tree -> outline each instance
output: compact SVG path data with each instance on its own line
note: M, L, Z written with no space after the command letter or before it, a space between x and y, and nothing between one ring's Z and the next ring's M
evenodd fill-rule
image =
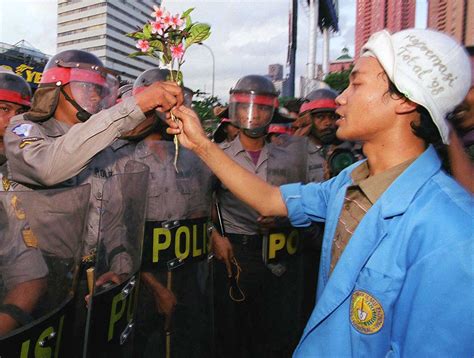
M328 84L331 88L339 92L340 93L343 91L348 87L349 83L349 77L353 66L351 65L349 69L338 72L334 72L330 73L325 77L324 82Z
M198 90L194 93L194 98L196 98L192 101L193 109L198 115L205 130L208 133L212 132L218 124L219 120L213 111L216 106L222 106L222 104L217 96L209 96L205 93Z

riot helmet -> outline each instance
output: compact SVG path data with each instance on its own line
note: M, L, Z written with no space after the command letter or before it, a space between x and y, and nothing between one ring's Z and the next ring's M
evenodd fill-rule
M337 105L334 99L339 95L335 91L326 88L318 89L311 92L305 98L306 102L301 105L299 117L307 116L311 116L311 134L323 144L330 144L336 142L336 132L337 128L335 124L338 117L335 112Z
M167 80L169 76L169 70L157 68L152 68L142 72L134 82L133 87L133 93L134 95L141 92L147 87L156 82L162 82Z
M115 104L118 92L119 82L117 78L113 72L105 68L101 60L91 53L81 50L66 50L57 54L50 59L46 65L43 73L39 88L58 88L68 102L70 102L78 111L76 115L80 121L86 121L91 115L96 113ZM71 96L64 89L65 85L69 85ZM57 105L58 98L56 98L56 107Z
M239 79L235 86L230 91L229 117L232 123L250 137L255 138L261 137L265 135L276 108L278 108L278 94L273 84L268 78L258 75L249 75Z
M132 96L133 85L129 83L121 86L118 90L117 98L116 102L118 103L122 101L124 99Z
M16 104L26 107L31 107L31 102L32 92L30 87L28 83L20 76L14 73L9 71L0 70L0 101L10 102Z
M4 155L4 144L3 139L5 131L12 117L18 114L25 112L31 105L31 97L32 93L29 85L21 76L17 75L10 71L0 69L0 165L4 163L6 159Z
M132 130L124 134L121 138L124 139L137 141L142 139L152 133L159 133L163 138L167 137L165 129L165 118L162 112L156 111L146 113L147 119L139 124L139 125ZM147 87L156 82L166 81L169 76L169 70L157 68L151 68L141 73L134 82L132 92L133 96L143 91Z

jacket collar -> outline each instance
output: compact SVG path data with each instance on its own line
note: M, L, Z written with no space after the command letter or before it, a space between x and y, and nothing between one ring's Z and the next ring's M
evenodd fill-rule
M434 174L440 170L441 166L441 162L434 148L430 145L392 184L379 199L381 206L381 213L383 218L387 218L402 214L405 212L419 190Z

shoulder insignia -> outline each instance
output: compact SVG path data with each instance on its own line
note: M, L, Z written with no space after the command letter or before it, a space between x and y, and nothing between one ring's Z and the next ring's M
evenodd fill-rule
M32 248L37 248L38 246L38 239L34 233L33 233L32 229L28 227L22 230L22 234L23 240L26 246Z
M9 191L10 187L11 187L11 183L9 179L7 177L0 174L0 175L2 179L2 186L4 191Z
M21 137L28 137L33 126L30 124L24 123L16 126L11 130L13 133Z
M11 204L13 208L17 219L20 220L24 220L26 219L26 215L24 211L20 206L18 198L16 195L14 195L11 200Z
M44 138L38 137L30 137L22 139L19 145L19 148L22 149L26 146L35 142L39 141L44 140Z
M384 311L380 303L371 295L363 291L355 291L352 295L350 307L350 319L354 328L361 333L366 334L373 334L379 331L382 327L384 323Z

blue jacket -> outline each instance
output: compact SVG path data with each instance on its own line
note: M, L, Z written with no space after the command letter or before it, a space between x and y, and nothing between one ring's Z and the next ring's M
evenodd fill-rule
M473 197L459 186L454 180L441 170L441 164L434 148L430 147L400 175L369 210L355 231L332 274L328 275L331 258L331 246L347 186L352 183L350 174L357 164L350 167L331 180L323 183L282 185L281 191L287 206L290 220L294 226L307 226L312 221L326 221L326 227L320 264L317 302L299 344L294 353L294 357L339 357L356 356L379 357L389 356L418 357L472 357L474 353L474 296Z

